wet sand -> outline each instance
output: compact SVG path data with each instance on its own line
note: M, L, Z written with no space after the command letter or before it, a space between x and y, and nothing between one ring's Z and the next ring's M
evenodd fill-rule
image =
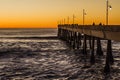
M0 39L0 80L119 80L120 78L120 42L113 42L113 53L115 61L115 62L111 67L111 72L109 75L105 75L103 72L103 70L105 65L106 45L104 41L103 43L104 57L96 57L96 61L95 65L90 65L89 61L89 57L90 59L89 53L87 57L83 56L81 50L73 50L68 47L64 42L57 39ZM86 63L85 61L86 59Z

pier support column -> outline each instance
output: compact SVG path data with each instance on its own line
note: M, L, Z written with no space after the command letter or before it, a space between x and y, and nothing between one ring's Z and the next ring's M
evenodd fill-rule
M62 34L61 37L62 35L61 39L64 40L64 34L63 36L64 32L64 29L60 29L62 30Z
M68 43L70 46L70 31L68 31Z
M61 36L61 30L62 29L58 28L58 37L60 40Z
M64 41L66 41L66 35L67 37L66 30L64 30L64 35L63 33L64 37Z
M60 30L58 26L58 34L57 35L59 39L60 37Z
M76 34L76 49L79 49L79 42L78 35L79 35L77 31Z
M73 32L73 49L77 48L76 47L76 32Z
M106 63L104 69L104 73L109 74L110 72L110 64L113 64L114 61L112 53L112 47L111 40L108 40L107 47L107 52L106 59Z
M62 40L63 35L62 37L62 32L63 32L61 28L61 33L60 37Z
M65 29L63 34L64 36L64 41L66 41L66 30Z
M63 35L62 33L63 39L64 41L65 39L65 34L64 36L65 33L63 28Z
M83 46L83 54L86 55L87 55L87 46L86 39L87 35L84 34Z
M65 30L66 36L66 43L68 43L68 30Z
M70 43L69 43L71 48L72 45L72 39L73 35L72 37L72 31L70 31Z
M62 40L62 29L60 29L60 37Z
M74 44L74 32L72 30L72 44L71 45L74 50L75 45Z
M92 49L92 45L91 41L92 37L90 35L89 37L89 45L90 49Z
M81 44L81 35L82 34L78 33L77 40L77 49L79 49Z
M114 62L114 60L112 52L112 44L111 40L108 40L108 46L107 53L109 53L110 57L109 55L110 59L110 64L113 64Z
M75 42L75 50L77 48L78 40L78 34L79 33L75 32L75 40L74 38Z
M95 58L94 51L94 47L95 43L94 45L95 41L95 37L92 37L92 43L90 51L91 54L90 61L91 64L95 64Z
M101 47L101 43L100 38L97 38L97 49L96 54L99 56L103 56L103 52Z

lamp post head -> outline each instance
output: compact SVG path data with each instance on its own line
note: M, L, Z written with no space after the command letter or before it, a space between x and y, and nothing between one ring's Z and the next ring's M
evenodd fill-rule
M87 13L84 13L84 15L87 15Z
M109 7L110 11L112 8L112 6L110 4Z
M83 10L83 15L87 15L87 14L84 8Z

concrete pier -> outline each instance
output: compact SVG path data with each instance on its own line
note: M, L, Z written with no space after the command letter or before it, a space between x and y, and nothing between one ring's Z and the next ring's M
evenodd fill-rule
M86 56L88 54L87 50L88 45L89 45L90 53L91 57L90 55L90 62L92 65L95 64L95 52L97 56L103 56L103 52L101 42L101 40L106 40L107 42L107 46L106 61L104 69L104 71L106 74L110 73L110 65L114 63L114 59L112 53L112 44L111 40L118 41L120 41L120 25L106 25L108 26L104 25L86 25L82 26L84 25L73 24L69 25L71 24L66 24L64 25L58 25L58 37L63 40L67 42L65 43L68 43L70 47L72 47L74 49L82 49L82 54ZM96 52L95 50L95 40L96 42L96 48L97 46ZM89 44L87 44L88 42Z

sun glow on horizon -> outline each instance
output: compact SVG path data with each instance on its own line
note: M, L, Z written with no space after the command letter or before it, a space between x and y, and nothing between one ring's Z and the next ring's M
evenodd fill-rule
M73 13L76 17L75 20L75 23L82 24L82 10L85 9L87 14L85 17L85 24L91 24L94 22L97 24L101 23L105 24L106 12L106 1L104 0L0 0L0 11L1 9L0 18L0 28L57 28L57 22L60 20L66 19L66 24L67 22L67 18L69 15L70 19L70 23L72 23L72 17ZM113 7L111 11L109 11L109 24L116 25L120 25L120 15L119 17L120 11L119 12L120 4L119 6L120 0L110 0L110 3L112 6Z

